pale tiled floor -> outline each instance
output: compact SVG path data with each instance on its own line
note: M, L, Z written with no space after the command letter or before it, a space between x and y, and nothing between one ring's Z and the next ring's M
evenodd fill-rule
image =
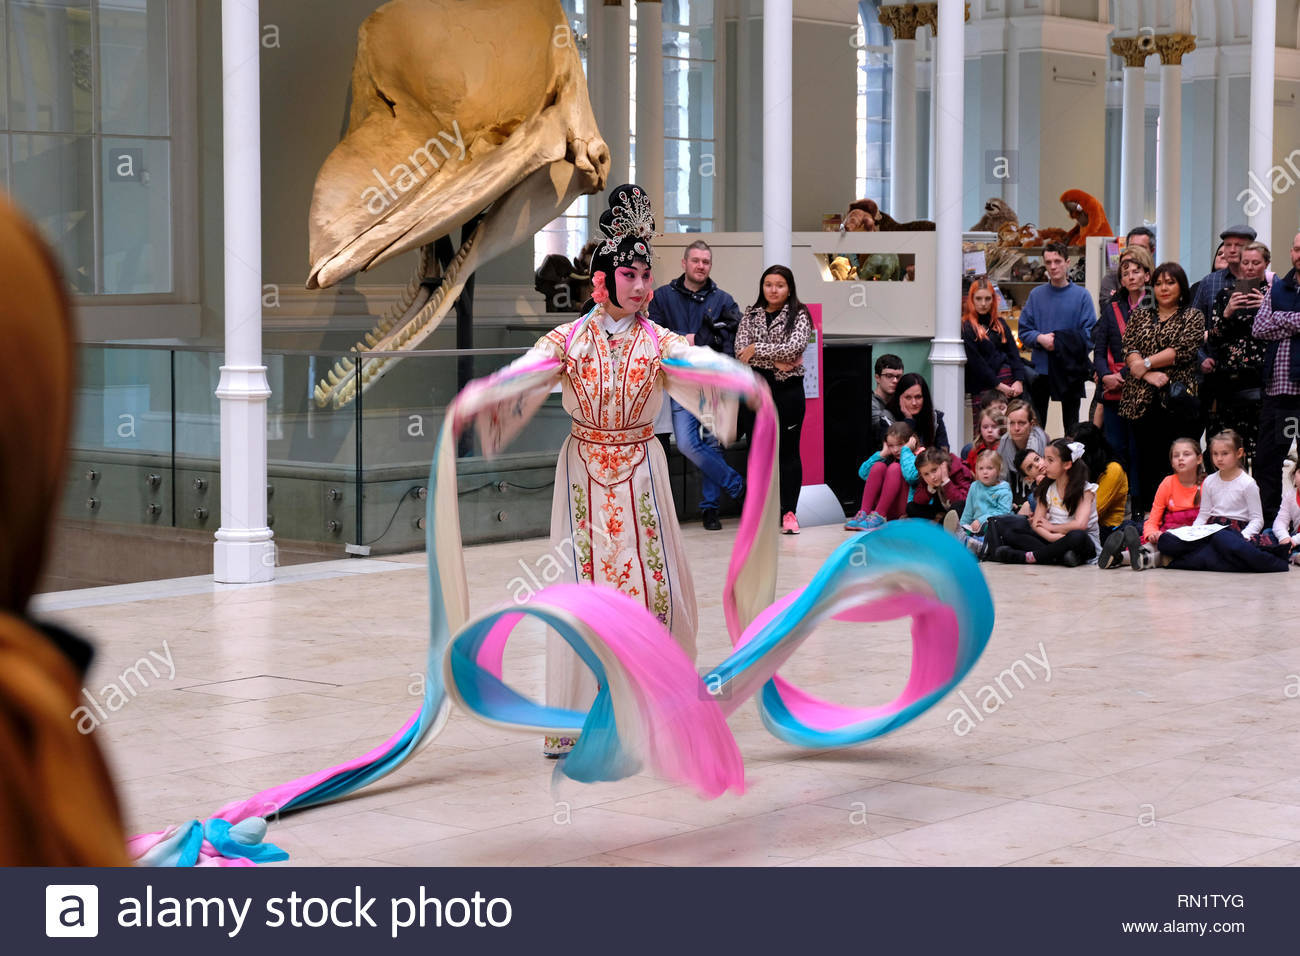
M963 737L954 733L953 698L884 740L841 751L809 752L780 743L763 729L750 702L731 721L746 760L748 793L708 801L647 775L597 787L554 782L537 738L494 729L455 713L443 734L406 768L347 801L277 820L270 836L301 865L1284 865L1300 863L1300 574L1247 576L986 566L999 620L985 656L963 686L969 695L1041 643L1053 671L1022 688ZM95 639L101 654L88 686L93 694L147 652L173 656L177 676L154 680L108 718L99 732L115 769L133 833L208 814L229 800L363 753L395 731L414 708L425 653L426 585L420 556L291 568L273 585L227 589L199 579L46 596L37 603L42 613ZM860 705L889 699L904 680L910 647L904 624L829 627L801 648L784 673L828 697ZM545 541L477 547L469 551L472 603L479 610L510 599L509 580L544 554ZM818 527L782 541L781 590L806 580L846 533ZM717 595L732 533L708 534L692 524L685 537L701 595ZM506 677L540 695L543 640L535 627L510 645ZM710 597L701 600L700 665L715 664L728 652L719 603Z

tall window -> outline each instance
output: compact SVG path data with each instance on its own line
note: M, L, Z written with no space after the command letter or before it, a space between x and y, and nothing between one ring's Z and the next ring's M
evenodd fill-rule
M534 268L539 267L547 255L561 254L571 259L575 258L588 238L588 213L590 196L579 196L562 215L549 223L536 235L534 242ZM586 12L588 0L562 0L562 5L575 37L585 73L588 66L588 25Z
M81 295L156 294L174 291L168 15L166 0L0 0L0 182L38 226L56 251L72 289Z
M884 29L879 22L879 3L874 0L862 0L859 5L857 112L857 196L887 201L890 182L891 112L892 80L892 50Z
M664 231L685 232L713 231L714 225L714 188L716 180L716 151L714 112L714 90L716 59L713 0L663 0L665 157Z

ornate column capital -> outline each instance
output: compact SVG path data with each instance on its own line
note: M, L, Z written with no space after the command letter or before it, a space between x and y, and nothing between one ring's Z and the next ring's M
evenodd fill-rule
M1138 37L1114 37L1111 42L1111 52L1124 59L1126 67L1143 67L1147 58L1153 51L1149 46L1149 40L1146 45L1142 41L1146 38Z
M1186 34L1167 34L1155 36L1156 51L1160 56L1162 65L1181 65L1182 57L1196 49L1196 41L1194 36Z
M937 2L915 3L917 22L918 26L930 26L932 36L937 36L938 21ZM970 22L970 3L965 3L965 21Z
M879 23L892 31L894 39L915 39L917 30L923 23L920 16L919 8L925 6L933 7L933 4L899 3L879 7Z

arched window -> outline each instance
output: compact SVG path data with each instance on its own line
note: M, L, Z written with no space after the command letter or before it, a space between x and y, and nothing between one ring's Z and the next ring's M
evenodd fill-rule
M891 110L892 82L892 51L886 30L879 22L879 3L875 0L860 0L859 5L859 32L858 36L856 198L870 197L887 202L890 183Z

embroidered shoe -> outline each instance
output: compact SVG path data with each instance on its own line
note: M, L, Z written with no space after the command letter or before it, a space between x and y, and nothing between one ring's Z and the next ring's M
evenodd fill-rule
M782 533L787 534L797 534L801 532L794 512L786 512L782 520Z
M549 759L555 759L565 755L572 751L577 741L577 736L548 736L544 737L543 755Z

